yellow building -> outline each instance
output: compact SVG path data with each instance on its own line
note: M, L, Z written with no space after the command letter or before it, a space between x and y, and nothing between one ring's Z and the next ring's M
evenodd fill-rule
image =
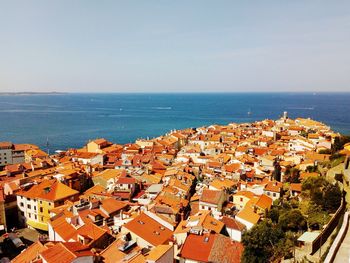
M87 145L87 152L96 153L103 153L103 151L102 149L107 147L113 144L111 143L106 140L102 138L92 141L90 141Z
M28 190L23 190L17 193L17 204L19 208L20 212L20 218L30 227L46 231L48 231L48 227L47 223L50 218L50 209L63 205L66 200L74 201L78 199L79 192L55 180L45 180L38 184L34 185Z
M252 192L248 191L240 191L233 195L233 202L239 210L243 209L250 200L253 199L254 195Z

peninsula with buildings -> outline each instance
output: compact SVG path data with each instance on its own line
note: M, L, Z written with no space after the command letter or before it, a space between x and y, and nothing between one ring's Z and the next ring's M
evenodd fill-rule
M13 263L26 262L104 262L108 263L123 262L284 262L318 262L331 253L346 210L347 195L350 179L350 145L345 137L332 131L330 127L317 121L303 118L291 119L285 114L279 119L237 124L217 125L173 131L153 139L139 139L132 143L121 145L102 138L91 140L81 149L70 149L50 155L35 145L0 142L0 203L1 257L10 259Z

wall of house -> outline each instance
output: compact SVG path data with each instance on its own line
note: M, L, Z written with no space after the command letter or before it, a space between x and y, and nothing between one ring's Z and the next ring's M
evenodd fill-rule
M226 228L229 235L232 240L236 241L241 242L242 232L239 231L235 229L230 228Z
M174 234L174 237L178 245L180 245L184 244L185 241L187 237L187 232L183 232L185 233L178 233Z
M245 196L241 195L234 195L233 198L233 203L238 207L236 208L240 209L244 208L247 203L248 203L250 199Z
M25 162L25 160L24 151L12 151L12 162L13 164L17 164Z
M50 223L46 224L48 225L48 230L49 240L52 241L60 241L65 242L67 241L63 239L60 235L55 232Z
M234 218L239 222L243 224L247 227L247 230L249 230L255 225L237 216Z
M94 142L89 142L87 145L87 151L93 153L101 153L101 150L99 149L99 145Z
M274 201L280 198L280 193L273 192L269 191L264 191L264 193L268 196L274 200L272 201Z
M0 166L4 166L8 164L11 164L12 162L12 149L0 149Z

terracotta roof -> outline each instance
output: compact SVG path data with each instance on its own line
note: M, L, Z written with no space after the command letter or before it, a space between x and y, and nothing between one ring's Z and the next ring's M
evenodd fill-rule
M196 261L205 262L224 262L231 263L240 262L241 255L243 251L243 246L241 243L232 241L231 239L225 236L218 234L212 234L198 235L190 234L186 239L180 253L180 257Z
M0 142L0 149L11 149L13 145L11 142Z
M117 239L112 243L102 252L101 251L101 255L103 258L103 262L106 263L112 263L121 262L122 260L126 255L126 254L122 252L118 249L122 244L122 240L121 239Z
M223 193L222 191L218 191L205 189L202 194L200 198L200 201L212 204L216 204L217 205L222 197Z
M199 235L189 234L186 239L184 244L181 250L180 255L182 258L189 259L202 262L209 262L209 258L212 247L214 242L215 236L214 234L203 235Z
M209 260L211 262L220 262L235 263L240 262L241 256L243 252L243 246L241 243L233 241L228 237L221 235L217 235L213 245L210 253Z
M237 183L231 180L226 179L220 180L222 179L214 179L210 184L210 186L214 187L214 188L222 190L231 188L237 184Z
M78 229L77 228L75 240L78 240L77 236L79 235L81 236L90 238L92 241L92 242L97 240L100 239L103 235L107 234L107 230L103 229L103 228L96 225L92 223L88 222L86 223Z
M103 138L98 138L100 139L96 139L93 141L91 141L99 145L105 144L109 142L107 140Z
M264 190L267 191L279 193L283 185L281 182L275 181L271 181L266 184L268 185L266 185Z
M131 177L119 177L117 181L117 184L134 184L136 183L136 179Z
M160 245L164 243L171 238L173 232L166 228L156 221L144 213L141 214L123 226L124 227L135 234L154 246Z
M173 249L173 245L159 245L150 251L146 258L148 258L146 259L152 261L156 262L159 259L166 253L171 249Z
M254 212L252 208L246 206L235 216L238 217L253 224L255 224L259 221L260 217L259 215Z
M70 263L74 260L80 257L82 257L93 256L94 254L90 251L88 247L78 242L68 242L62 243L60 242L46 250L41 253L41 257L48 263L54 263L58 262L63 263Z
M26 249L23 251L10 262L17 263L26 263L31 262L38 258L38 254L48 249L47 248L47 247L43 245L39 240L31 245Z
M45 199L43 200L55 201L70 197L79 194L79 192L75 190L74 190L60 182L55 180L54 181L50 180L45 180L43 181L37 185L32 186L28 191L23 191L16 193L19 195L30 198Z
M221 220L221 222L223 222L227 228L234 229L240 231L244 230L246 228L245 225L244 225L233 218L225 216L223 216Z
M175 233L181 233L188 232L193 228L197 228L197 229L202 227L205 230L211 232L220 233L224 227L224 223L216 219L210 215L210 211L201 211L196 214L191 216L186 220L181 221L179 225L177 227L175 231Z
M76 229L70 224L66 221L66 217L63 215L49 222L51 225L53 229L63 240L68 242L74 236L76 232Z
M273 201L270 197L264 194L263 195L262 194L256 203L255 206L256 206L264 210L266 209L270 209L272 205Z
M104 187L100 185L95 185L93 186L84 192L85 195L95 194L100 193L102 193L106 191Z
M300 183L291 183L290 186L290 190L297 192L301 192L302 190L302 184Z
M250 199L254 197L254 193L250 191L241 190L243 191L239 191L235 194L233 195L236 196L243 196Z
M108 214L112 214L128 206L128 204L127 203L122 201L118 201L113 198L108 198L101 201L101 206Z
M119 169L107 169L103 171L94 175L93 178L95 177L102 178L105 180L107 180L113 178L117 178L121 176L125 173L125 170Z

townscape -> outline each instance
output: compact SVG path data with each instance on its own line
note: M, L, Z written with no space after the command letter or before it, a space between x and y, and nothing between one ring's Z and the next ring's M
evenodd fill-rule
M151 139L139 139L132 143L122 145L100 138L89 141L83 148L56 152L50 155L35 145L0 142L0 221L4 240L13 240L15 252L11 254L2 247L2 257L8 257L14 262L217 262L260 262L307 259L311 261L318 256L316 252L326 241L337 225L338 220L330 231L327 226L336 219L342 205L342 190L338 185L339 178L329 178L328 170L344 162L345 170L350 170L347 146L334 150L340 135L324 124L314 120L304 118L290 119L286 112L278 120L265 120L248 123L209 126L172 131L165 135ZM29 228L38 232L38 240L31 244L24 244L16 233L20 228ZM343 155L337 150L346 151ZM327 230L330 234L321 234Z

